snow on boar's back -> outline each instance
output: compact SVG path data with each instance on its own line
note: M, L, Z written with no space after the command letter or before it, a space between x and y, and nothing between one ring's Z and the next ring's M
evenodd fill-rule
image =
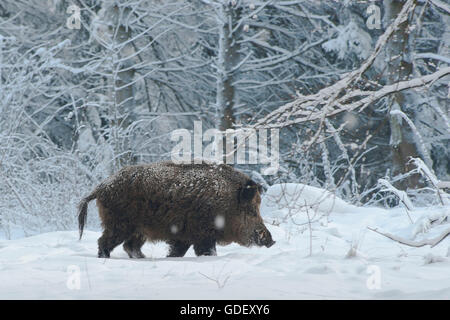
M256 245L270 247L275 243L270 233L265 226L259 212L261 187L244 174L227 165L203 164L175 164L168 161L146 165L137 165L124 168L97 186L94 191L80 202L78 214L80 237L81 238L86 219L88 202L97 198L97 204L104 231L98 242L98 257L109 257L112 250L124 241L124 249L131 258L143 258L141 248L146 241L166 241L170 246L168 257L183 257L192 244L197 255L216 255L216 242L223 245L235 242L244 246Z

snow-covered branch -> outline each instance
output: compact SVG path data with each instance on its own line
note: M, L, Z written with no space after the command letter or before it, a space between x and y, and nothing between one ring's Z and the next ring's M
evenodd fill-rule
M450 66L439 70L431 74L417 78L383 86L377 90L362 90L358 89L351 91L350 81L339 81L338 85L348 85L346 87L335 85L325 88L315 94L307 96L300 96L294 101L283 106L257 121L254 127L268 127L272 128L279 127L285 127L290 125L318 120L334 116L340 113L356 110L361 110L384 97L396 92L426 86L450 74ZM344 92L342 96L338 97L340 92Z
M415 8L415 1L408 0L394 21L379 38L372 53L362 64L359 68L345 75L336 83L321 90L317 93L308 96L300 95L296 100L278 108L256 122L255 127L284 127L299 123L321 120L345 111L350 111L358 109L362 109L384 97L392 93L408 89L424 86L450 74L450 68L444 68L430 75L423 76L419 78L399 82L389 85L384 86L375 91L367 90L354 89L358 81L360 81L363 74L370 68L381 51L386 45L388 41L400 24L406 21L409 15Z
M431 247L432 248L439 244L443 240L448 236L450 235L450 227L445 230L438 236L434 238L430 239L426 239L419 241L409 240L392 234L387 232L384 232L380 231L376 228L367 227L368 229L386 237L399 243L413 247L422 247L426 245L430 245Z
M414 209L413 205L405 191L399 190L393 186L390 182L385 179L380 179L378 180L380 187L381 185L384 189L380 190L386 192L391 192L395 194L405 206L408 210L410 210Z
M429 0L429 2L430 2L437 7L443 10L449 14L450 14L450 6L447 4L439 0Z

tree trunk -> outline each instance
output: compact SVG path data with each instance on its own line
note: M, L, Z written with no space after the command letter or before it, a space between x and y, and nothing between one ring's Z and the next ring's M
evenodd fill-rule
M236 104L236 89L234 85L237 73L233 68L239 63L240 57L240 47L238 40L242 28L233 31L241 16L242 8L229 2L221 5L218 18L219 28L219 47L217 69L218 67L217 84L216 111L220 120L217 126L223 131L234 127L235 119L233 108Z
M127 43L132 37L132 31L128 24L130 17L131 8L127 7L120 9L116 4L113 8L113 15L116 28L116 34L114 39L115 43L115 48L118 49L118 59L123 60L114 65L113 75L114 79L114 99L115 107L119 115L115 122L116 129L126 130L136 119L134 109L135 105L134 94L134 87L133 83L135 72L133 59L127 59L134 51L132 42ZM116 154L126 152L116 160L116 164L120 167L127 164L134 164L137 160L130 147L131 145L130 141L131 137L124 136L123 149L117 145L118 139L116 135Z
M409 44L409 21L407 20L401 24L394 34L387 48L388 68L388 82L392 83L408 79L412 72L412 67ZM392 115L388 114L391 133L390 141L393 170L394 175L407 172L413 169L408 163L410 157L418 157L417 147L412 139L412 134L410 128L402 124L402 118L397 115ZM386 22L389 23L395 19L403 7L404 1L400 0L384 0ZM402 108L407 102L407 96L402 92L396 92L390 99L389 104L389 111L398 110L402 110ZM404 189L408 187L413 188L418 187L418 176L414 175L407 179L397 187Z
M122 122L122 126L126 128L134 121L134 114L133 109L135 105L134 96L134 87L132 83L135 74L135 70L133 67L134 62L129 58L118 64L118 72L115 81L115 102L122 114L126 114L126 118ZM115 15L117 18L118 27L116 39L117 45L119 47L123 46L119 52L119 58L123 59L130 55L133 51L133 47L132 43L123 44L131 39L132 35L132 30L126 23L126 19L129 19L130 9L128 8L124 8L122 13L119 12L119 8L114 6Z

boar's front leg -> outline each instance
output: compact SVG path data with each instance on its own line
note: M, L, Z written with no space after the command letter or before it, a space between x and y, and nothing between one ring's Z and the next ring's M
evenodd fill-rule
M204 239L198 243L194 243L194 250L197 256L215 256L217 255L216 250L216 240L214 239Z
M177 240L168 241L169 246L170 244L169 252L167 256L168 257L183 257L186 253L191 245L190 243Z

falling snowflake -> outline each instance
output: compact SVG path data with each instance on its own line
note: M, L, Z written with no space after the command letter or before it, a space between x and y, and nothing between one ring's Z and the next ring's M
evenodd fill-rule
M220 215L217 215L214 222L215 223L215 227L220 230L221 229L223 229L225 225L225 220L224 216Z

